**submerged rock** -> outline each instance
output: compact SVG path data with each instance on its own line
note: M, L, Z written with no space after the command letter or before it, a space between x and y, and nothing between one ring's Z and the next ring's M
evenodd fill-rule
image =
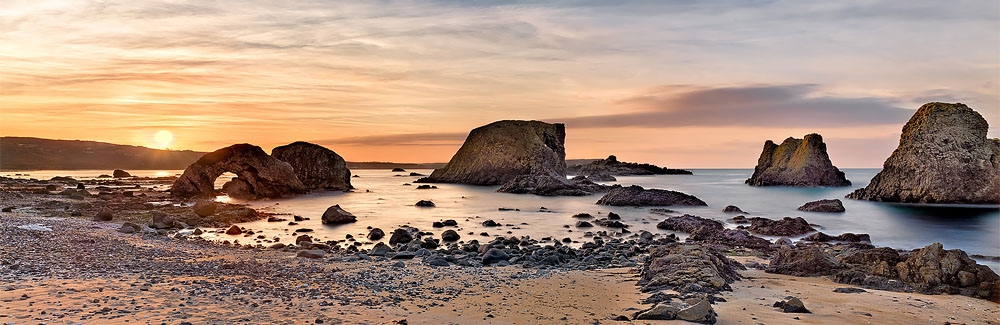
M563 124L553 124L537 121L526 121L506 120L492 123L472 130L462 146L445 167L433 171L430 176L417 181L422 182L456 183L478 185L498 185L513 181L517 176L534 175L560 177L565 178L566 172L564 139L565 141L565 128Z
M307 189L297 177L291 165L266 154L260 147L248 144L236 144L204 155L199 160L187 167L184 172L173 184L171 188L171 194L179 198L202 197L211 197L215 195L214 185L215 179L227 171L236 174L240 185L229 187L242 189L239 195L249 199L261 197L279 197L295 195L303 192Z
M309 189L319 189L344 190L353 188L350 182L351 171L347 168L345 159L333 151L320 145L299 141L272 149L272 156L291 165L300 181Z
M766 141L753 175L744 183L754 186L848 186L852 183L845 178L845 174L832 164L826 149L826 145L820 135L815 133L806 135L802 140L790 137L784 140L779 146L770 140Z
M623 187L619 185L615 185L596 203L601 205L622 206L670 206L674 205L687 206L708 206L705 202L692 195L674 191L658 189L645 189L640 186L634 185L627 187Z
M826 212L837 213L846 211L841 200L837 199L822 199L824 200L819 200L805 203L805 204L796 209L800 211L813 212Z
M899 145L885 162L881 171L873 177L869 185L848 195L849 198L884 202L994 204L1000 203L1000 139L987 139L988 123L979 113L961 103L954 104L931 102L920 107L902 129Z

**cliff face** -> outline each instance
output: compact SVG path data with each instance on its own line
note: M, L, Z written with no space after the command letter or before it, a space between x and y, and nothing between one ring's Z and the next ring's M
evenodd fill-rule
M462 146L445 167L436 170L429 176L419 182L456 183L478 185L495 185L507 183L522 175L552 176L565 178L566 171L564 142L565 138L565 129L563 124L553 124L537 121L521 121L507 120L492 123L472 130Z
M187 167L184 172L173 184L171 188L171 194L179 198L202 197L210 197L214 195L214 180L225 172L231 172L237 175L235 179L227 183L224 187L232 190L231 196L243 199L252 199L262 197L280 197L303 193L307 189L297 177L291 165L268 155L259 147L249 144L236 144L204 155L194 163Z
M987 139L988 122L978 113L962 103L954 104L932 102L921 106L903 128L899 145L885 162L882 170L874 176L868 186L849 194L848 198L878 201L916 203L940 203L993 204L1000 203L1000 139Z
M314 189L344 190L353 188L350 182L351 172L346 166L346 160L330 149L314 144L300 141L272 149L272 156L277 159L288 163L293 167L296 175L307 188Z
M847 186L851 184L845 177L844 173L833 165L826 150L826 146L820 134L808 134L802 140L790 137L784 140L779 146L770 140L766 141L757 165L753 174L745 183L754 186Z

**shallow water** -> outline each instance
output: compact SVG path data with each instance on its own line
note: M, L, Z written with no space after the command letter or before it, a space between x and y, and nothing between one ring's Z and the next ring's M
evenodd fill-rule
M459 224L458 231L463 240L488 240L496 235L565 238L581 241L590 240L582 235L587 231L612 230L597 226L592 228L575 228L572 215L585 212L601 217L610 210L620 214L633 232L644 230L668 234L654 225L667 217L650 213L648 208L598 206L594 204L600 195L577 197L550 197L496 193L497 186L477 186L450 184L434 184L438 189L416 190L416 184L405 186L419 177L405 176L411 171L427 174L432 170L411 170L404 173L394 173L387 170L354 170L354 192L320 192L291 198L245 202L261 209L311 218L294 227L284 223L252 222L240 225L262 232L268 239L278 236L283 243L293 241L292 231L301 228L314 229L312 236L327 240L342 240L349 234L362 240L368 232L368 226L381 228L388 234L402 224L439 234L445 230L431 228L432 222L455 218ZM742 182L752 174L752 169L695 169L693 175L671 175L618 177L617 184L676 190L697 196L708 203L708 207L669 207L679 214L687 213L724 221L732 216L721 212L726 205L736 205L753 216L769 217L802 216L811 223L820 225L819 230L832 235L849 232L870 234L874 245L905 249L919 248L934 242L942 242L946 249L962 249L971 254L1000 255L1000 210L995 206L935 206L896 204L851 200L842 197L855 189L865 186L878 169L844 169L853 186L838 188L750 187ZM848 210L844 213L810 213L795 210L803 203L824 198L840 198ZM322 225L320 220L324 211L335 203L358 217L358 223L334 226ZM33 178L46 179L56 175L84 178L110 173L106 171L36 171L28 172ZM175 175L181 171L129 171L138 176ZM419 200L432 200L437 207L422 208L412 205ZM491 219L506 226L495 228L482 227L481 222ZM1000 263L979 261L1000 271ZM501 207L518 209L521 211L497 211ZM253 239L238 237L243 244ZM229 178L219 177L218 186ZM541 206L553 212L538 212ZM479 236L480 232L488 232L488 237ZM234 239L222 234L219 239Z

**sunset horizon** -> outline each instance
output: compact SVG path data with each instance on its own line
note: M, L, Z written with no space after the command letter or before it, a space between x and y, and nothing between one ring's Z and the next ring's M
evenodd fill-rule
M613 154L625 159L679 167L752 168L763 142L818 133L824 136L835 164L846 167L879 167L898 143L901 127L920 105L933 101L966 103L991 122L990 137L998 137L1000 45L995 41L1000 4L971 1L958 6L929 3L852 3L768 2L737 4L638 3L615 5L551 3L492 4L451 2L397 2L386 5L304 2L290 4L217 2L211 4L150 1L13 1L0 5L0 70L1 135L88 140L148 147L210 151L243 141L268 148L300 140L321 144L355 161L446 162L473 128L506 118L567 124L567 156L574 158L598 158Z

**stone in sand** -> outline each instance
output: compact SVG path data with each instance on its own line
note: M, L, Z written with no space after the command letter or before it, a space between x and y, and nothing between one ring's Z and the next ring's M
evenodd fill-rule
M237 175L233 182L238 182L239 186L229 186L239 190L229 194L235 198L246 199L253 199L263 197L280 197L289 196L305 192L306 188L297 177L291 165L268 155L260 147L248 144L236 144L204 155L199 160L187 167L184 172L173 184L171 188L171 195L179 198L202 197L206 198L215 196L214 181L225 172L230 172Z
M837 213L846 211L842 201L838 199L824 199L820 200L808 202L801 206L796 209L800 211L813 212L828 212Z
M740 264L729 259L720 252L707 246L692 244L671 243L651 249L649 257L641 268L639 284L644 292L648 292L666 287L676 290L685 290L693 287L686 284L696 284L703 290L710 293L716 293L722 290L731 290L729 284L741 278L737 270L745 268Z
M112 221L113 219L113 213L108 209L102 209L95 215L94 220L97 221Z
M225 232L228 235L238 235L243 233L239 226L233 225Z
M324 251L320 250L305 250L297 252L297 257L303 257L313 259L321 258L325 255Z
M489 265L498 263L502 261L506 261L510 259L508 254L502 250L495 248L490 248L482 257L482 265Z
M345 159L330 149L313 143L299 141L286 145L277 147L272 150L272 156L291 165L300 181L309 189L345 190L353 188L350 182L351 171L347 168Z
M933 102L921 106L904 126L898 146L886 160L881 171L875 175L867 186L849 194L849 198L874 201L916 203L939 203L994 204L1000 203L1000 138L987 139L988 122L977 112L962 103L953 104Z
M790 137L784 140L779 146L770 140L766 141L753 175L745 183L754 186L798 186L802 187L823 186L848 186L852 183L846 179L844 173L832 164L826 149L826 145L820 135L815 133L806 135L802 140Z
M207 217L213 215L216 211L217 205L214 201L210 200L200 200L193 205L193 210L199 217Z
M325 224L332 224L332 225L349 223L356 222L357 220L356 216L344 210L338 205L328 207L322 216L322 223Z

